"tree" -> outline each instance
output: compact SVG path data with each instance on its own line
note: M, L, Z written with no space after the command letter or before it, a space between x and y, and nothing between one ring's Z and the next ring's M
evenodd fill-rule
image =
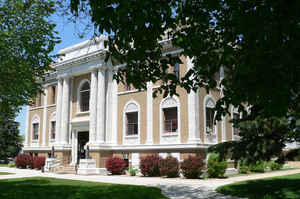
M72 13L77 16L86 14L90 16L98 34L109 33L108 45L110 52L109 56L121 63L126 63L126 67L120 68L115 78L119 81L126 82L137 88L145 88L148 81L156 82L162 80L163 84L157 91L167 94L176 94L176 89L179 85L189 92L204 87L207 91L218 86L222 88L222 98L218 100L216 107L217 114L216 119L220 120L222 115L228 114L230 105L237 107L245 116L244 120L254 121L257 117L266 119L272 117L289 119L286 128L294 130L292 140L300 139L296 121L299 117L300 101L300 61L298 54L300 47L300 2L295 0L289 1L256 0L252 1L248 0L239 1L231 0L172 0L168 1L156 0L151 1L133 0L128 1L112 0L95 1L77 0L71 0L70 5ZM167 72L166 68L174 66L179 58L164 54L164 44L167 40L175 48L183 50L178 54L192 58L193 68L188 71L185 76L178 80L175 75ZM225 76L219 83L215 78L215 74L220 71L224 71ZM284 138L289 132L284 131L280 133ZM246 107L250 107L250 114L246 114ZM270 135L269 139L277 139L275 135ZM266 139L262 136L256 139ZM278 146L280 151L283 146ZM253 141L250 137L249 141Z
M0 120L0 160L5 160L6 162L9 157L14 157L21 151L23 144L22 145L23 139L20 135L18 127L19 127L19 123L14 121L13 116L12 118L6 114L6 117L3 117L3 113ZM4 120L2 119L5 118Z
M2 0L0 3L0 86L0 106L1 111L14 113L18 111L20 106L29 103L41 89L40 80L44 77L46 72L51 70L50 65L53 61L53 57L49 55L53 50L55 45L59 40L54 29L55 25L49 21L49 18L55 10L55 2L51 0L16 0L12 1L8 0ZM0 119L4 121L5 117Z

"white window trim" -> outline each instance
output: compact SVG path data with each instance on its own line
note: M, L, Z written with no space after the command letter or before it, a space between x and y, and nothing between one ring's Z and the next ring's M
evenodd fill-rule
M31 143L40 143L41 136L40 131L41 128L40 123L40 117L36 114L35 114L32 119L31 122ZM38 124L38 139L33 139L33 133L34 129L33 128L33 124Z
M213 101L214 107L210 107L210 108L214 108L216 104L216 100L210 95L206 95L204 98L203 105L204 115L203 119L204 117L204 141L207 142L207 136L208 134L206 132L206 110L207 104L211 99L212 103ZM214 123L214 129L215 131L213 135L216 136L215 142L213 143L218 143L218 120L215 125Z
M140 107L139 103L132 99L125 104L123 111L123 144L126 144L126 140L136 139L138 144L140 144L140 122L141 114ZM137 135L127 135L126 132L127 127L126 126L126 113L130 113L131 112L138 112L138 131ZM137 109L129 110L127 110L127 109L130 104L132 104L136 105Z
M50 117L49 124L49 142L55 142L55 140L57 137L57 124L55 124L55 139L51 139L51 126L52 128L51 124L54 120L56 123L56 112L53 112Z
M239 113L236 107L232 106L231 111L231 119L233 119L233 114L236 113L240 115L241 116L239 116L241 120L242 116L242 113ZM238 140L239 136L234 135L234 129L233 124L231 124L232 130L232 140Z
M90 92L91 90L91 83L89 79L84 79L82 80L81 80L77 89L77 110L76 115L85 114L89 113L89 111L81 111L80 105L81 99L80 91L82 86L83 86L84 83L88 82L90 86ZM91 98L90 100L89 98L89 104L90 102ZM91 95L91 92L90 93ZM90 107L89 108L90 110Z
M167 96L167 97L161 100L160 105L160 111L159 115L160 121L160 143L162 143L162 138L167 137L177 137L177 143L180 143L181 137L181 125L180 108L180 101L178 97L174 96ZM177 107L177 116L178 128L176 133L164 133L164 128L163 113L163 109L166 108L174 108L172 107ZM163 105L166 100L168 100L169 99L173 99L176 101L176 105ZM173 144L175 143L171 143L169 144Z

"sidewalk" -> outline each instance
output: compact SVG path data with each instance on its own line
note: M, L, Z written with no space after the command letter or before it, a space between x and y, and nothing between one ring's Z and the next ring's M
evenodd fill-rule
M254 174L246 176L242 176L232 177L225 179L208 179L204 180L194 179L162 178L158 177L142 177L134 176L136 177L126 176L101 176L99 175L83 176L71 174L64 174L42 173L40 171L20 169L0 167L0 172L5 172L16 173L13 175L0 175L0 179L16 178L31 177L49 177L54 178L76 180L96 182L110 183L115 184L126 184L135 185L152 186L161 188L163 193L167 196L173 199L202 199L206 198L211 199L236 199L236 197L225 196L214 191L217 187L228 184L241 181L271 177L293 174L300 173L300 169L281 171L259 174Z

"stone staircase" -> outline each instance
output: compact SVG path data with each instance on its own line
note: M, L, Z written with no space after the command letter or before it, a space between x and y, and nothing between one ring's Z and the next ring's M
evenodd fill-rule
M60 174L76 174L76 167L74 166L67 165L69 166L61 166L56 169L55 173Z

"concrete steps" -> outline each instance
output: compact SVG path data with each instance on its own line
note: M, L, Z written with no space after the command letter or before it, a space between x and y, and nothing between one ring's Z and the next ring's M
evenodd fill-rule
M67 165L69 166L62 166L57 168L55 173L60 174L76 174L76 170L75 166L71 166Z

